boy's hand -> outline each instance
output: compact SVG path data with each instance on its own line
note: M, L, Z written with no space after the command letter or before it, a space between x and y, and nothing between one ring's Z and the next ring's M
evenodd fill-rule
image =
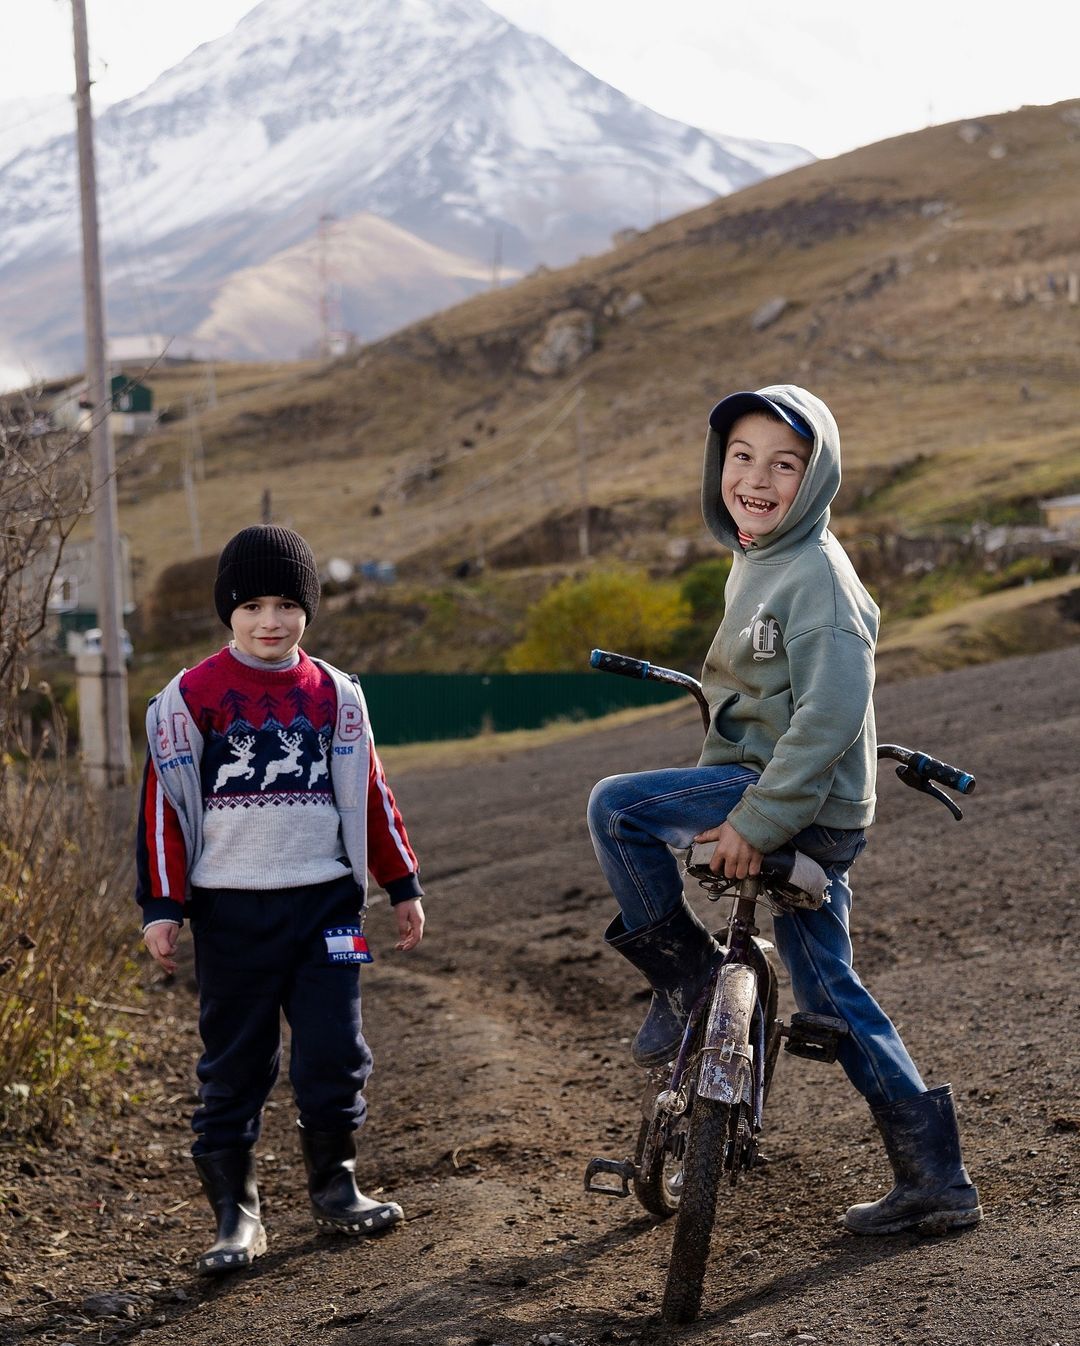
M393 907L400 938L394 947L399 951L410 951L418 946L422 940L425 921L425 917L420 898L400 902Z
M744 839L727 821L717 827L707 830L694 837L695 843L703 843L715 840L717 844L710 862L710 870L729 879L742 879L749 876L756 876L760 871L763 854Z
M176 972L176 962L172 956L175 952L178 941L180 926L172 921L167 921L150 927L143 932L144 943L156 962L170 975Z

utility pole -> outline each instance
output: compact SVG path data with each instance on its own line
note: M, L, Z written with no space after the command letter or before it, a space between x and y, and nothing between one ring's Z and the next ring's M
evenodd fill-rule
M319 216L317 235L317 260L319 295L318 299L320 332L319 343L319 354L322 359L329 355L330 337L330 303L327 254L329 228L333 218L330 214L325 213Z
M496 226L493 243L491 288L495 289L499 288L501 281L502 247L502 226Z
M124 786L129 779L130 761L126 670L121 651L122 604L115 463L110 421L111 393L106 374L104 305L102 287L95 176L89 52L85 0L72 0L74 52L76 83L75 97L81 209L87 391L91 410L90 438L97 583L98 620L102 632L101 703L104 709L103 762L86 764L109 787Z
M580 507L579 532L579 551L582 559L588 560L590 551L589 530L589 513L587 463L587 451L583 425L582 407L584 400L584 392L579 390L575 408L575 433L578 461L578 476Z
M191 394L187 396L186 403L187 414L185 420L186 427L183 478L194 552L198 556L202 554L202 538L195 481L202 455L201 437L198 430L194 398Z
M337 221L332 213L323 213L319 218L317 238L317 258L319 289L320 357L327 359L343 354L348 344L348 337L344 329L344 319L341 284L333 270L330 252L333 228Z

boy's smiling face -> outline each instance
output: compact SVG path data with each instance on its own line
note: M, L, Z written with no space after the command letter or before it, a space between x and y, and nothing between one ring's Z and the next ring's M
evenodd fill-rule
M738 418L729 432L721 480L721 499L739 530L752 537L762 537L774 531L789 511L804 477L812 446L785 424L762 414L751 413Z
M245 654L269 662L280 661L292 655L297 649L306 626L306 615L303 607L291 599L275 596L262 596L248 601L236 607L231 614L231 627L236 648Z

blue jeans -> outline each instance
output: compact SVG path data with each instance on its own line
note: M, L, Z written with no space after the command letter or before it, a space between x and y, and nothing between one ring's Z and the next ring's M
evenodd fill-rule
M773 918L776 947L790 976L795 1002L801 1011L836 1016L849 1024L837 1056L853 1085L874 1108L924 1092L926 1087L892 1022L865 988L853 967L848 922L852 893L847 880L848 869L865 844L864 833L812 826L792 838L796 846L823 866L830 878L830 900L818 911L801 910ZM627 930L648 926L663 918L679 903L683 890L683 874L670 848L686 849L695 835L724 821L758 773L737 764L708 767L676 768L609 777L596 784L589 801L589 827L598 861L620 907Z

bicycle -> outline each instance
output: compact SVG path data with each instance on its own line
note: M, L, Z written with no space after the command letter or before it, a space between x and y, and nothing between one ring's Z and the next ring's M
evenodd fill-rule
M848 1024L831 1016L796 1012L786 1024L778 1014L777 978L770 942L760 938L754 920L756 903L764 900L775 912L819 908L827 898L828 878L821 866L789 845L764 857L760 875L731 881L708 868L714 842L687 851L684 870L704 887L711 901L732 893L732 904L717 966L693 1007L674 1062L650 1071L634 1155L624 1160L593 1159L586 1168L585 1190L622 1199L633 1193L647 1212L661 1219L675 1217L675 1228L661 1311L664 1322L687 1323L698 1315L721 1178L726 1175L731 1185L757 1162L764 1110L781 1045L787 1053L824 1062L834 1062ZM877 756L898 761L897 775L905 784L943 802L958 821L963 812L940 784L967 796L976 787L973 775L899 744L878 744ZM680 686L695 696L707 731L711 716L700 683L690 675L611 652L594 649L590 662L598 670ZM618 1185L596 1181L602 1174L619 1178Z

